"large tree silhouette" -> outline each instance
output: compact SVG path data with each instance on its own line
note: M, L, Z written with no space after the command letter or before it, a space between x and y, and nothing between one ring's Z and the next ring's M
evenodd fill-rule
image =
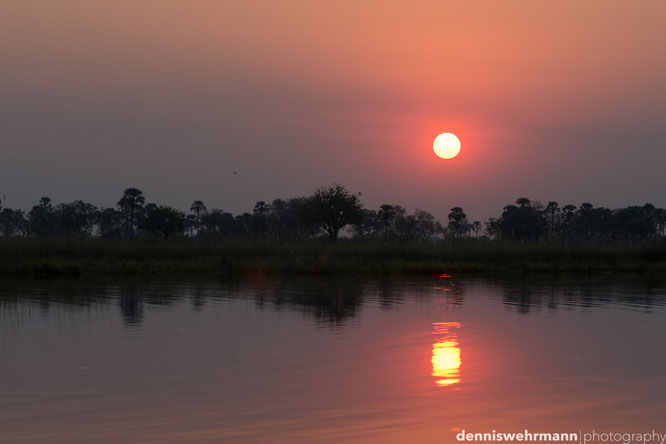
M98 208L91 204L80 200L69 203L64 203L58 204L55 208L55 217L59 229L62 234L78 237L90 237L95 225L98 221Z
M51 203L51 199L47 197L42 197L37 205L33 206L29 213L30 231L35 235L39 237L46 237L56 233L56 228L53 205Z
M126 189L117 204L124 217L126 229L132 239L135 237L135 232L145 201L143 193L139 188L131 187Z
M208 211L202 201L194 201L190 207L191 214L186 217L177 209L162 205L146 205L142 191L137 188L126 188L116 208L101 209L81 200L54 205L48 197L44 197L26 214L21 209L0 208L0 236L50 237L55 236L118 239L138 236L153 237L199 236L206 239L223 238L253 239L264 238L284 240L310 239L325 231L331 241L336 241L343 227L351 225L350 235L358 239L406 242L427 238L442 231L441 225L432 214L418 209L409 215L403 206L385 204L374 210L362 208L358 194L351 193L342 185L334 185L317 189L311 196L257 202L252 211L236 215L216 209ZM498 239L526 242L558 241L611 244L663 243L666 229L666 210L650 204L613 209L594 206L587 202L580 205L560 205L552 200L545 205L521 196L513 205L507 205L499 218L491 218L485 223L487 238L478 239L483 242ZM448 216L448 231L457 238L479 236L481 222L469 223L462 207L453 207Z
M545 232L546 226L546 221L538 203L532 203L528 198L518 198L515 205L506 205L499 220L499 227L502 238L508 239L525 241L538 239Z
M384 240L387 241L389 238L389 233L395 230L395 223L397 214L396 210L394 206L389 204L384 204L379 207L378 215L381 221Z
M203 218L208 212L205 204L200 200L195 200L190 207L190 211L193 217L193 222L198 234L200 232Z
M460 238L468 231L470 227L466 215L461 207L452 207L448 216L448 226L449 230L456 238Z
M186 226L186 217L184 213L168 206L149 203L145 208L145 214L140 223L140 227L147 232L166 239L174 235L182 233Z
M349 224L353 224L360 223L363 218L363 210L358 195L350 193L343 185L335 184L331 186L319 188L309 197L306 200L303 207L305 217L315 223L319 224L326 232L332 242L337 241L340 230Z

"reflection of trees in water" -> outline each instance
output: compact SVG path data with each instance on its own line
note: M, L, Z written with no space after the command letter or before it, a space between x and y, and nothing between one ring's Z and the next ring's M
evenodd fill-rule
M7 311L8 307L19 305L38 306L45 317L62 312L73 312L117 304L124 324L130 328L141 325L146 316L146 306L171 306L187 300L194 310L202 310L207 303L215 300L252 299L258 308L269 307L276 309L295 310L313 317L324 325L341 325L354 317L366 302L371 301L382 307L387 308L403 303L406 297L432 297L432 290L430 285L415 285L415 281L405 282L386 277L370 280L366 277L337 275L319 276L305 275L285 277L257 273L216 282L208 280L190 281L179 279L171 281L166 279L126 278L102 280L94 278L35 280L16 280L0 288L0 307Z
M118 306L124 323L128 327L138 327L144 320L149 306L175 306L182 302L189 303L193 310L198 311L215 302L242 299L252 301L258 309L267 309L296 311L312 317L323 326L342 326L354 318L365 305L371 304L388 310L407 301L422 301L427 307L434 303L439 309L456 310L463 304L466 291L473 293L475 287L492 289L491 294L509 307L523 313L544 309L555 310L564 308L615 305L648 311L653 307L666 304L666 280L606 279L509 278L501 280L459 280L447 275L431 278L420 276L391 276L377 277L338 275L318 276L312 275L279 276L256 273L233 278L227 277L222 281L174 279L114 279L102 280L98 278L58 279L7 279L0 282L0 304L3 326L20 326L29 323L37 307L41 319L69 312L97 312L100 318L107 317L108 306Z
M248 277L252 292L257 306L262 307L268 303L277 308L294 308L311 315L324 324L339 325L354 317L364 301L364 280L352 277L330 276L303 276L286 279L270 279L263 275L257 275Z
M123 287L120 289L119 302L122 316L126 325L131 326L140 325L143 320L144 314L143 304L141 300L140 292L133 286L128 287Z
M0 307L4 309L17 304L27 304L38 307L42 317L47 317L54 309L69 308L73 310L84 308L89 308L107 300L108 295L100 291L100 283L88 280L70 279L26 279L8 278L2 280L0 287Z
M62 326L62 313L77 313L84 310L91 315L102 318L106 315L106 311L109 304L109 294L106 286L100 285L99 281L90 279L54 278L35 279L7 278L0 281L0 315L2 326L9 325L17 331L23 326L37 320L44 321L52 317ZM39 312L37 317L34 312Z
M385 279L380 281L376 287L375 290L376 297L380 307L387 309L394 307L396 304L400 304L404 299L404 294L401 292L396 290L394 285L392 285L390 280Z
M258 309L266 308L297 311L314 318L324 326L341 326L354 318L365 304L372 303L386 309L402 304L408 299L422 299L429 304L434 294L438 302L456 305L462 304L462 285L449 277L437 280L415 277L408 279L387 276L371 279L366 276L335 276L301 275L286 277L257 273L217 282L206 280L194 281L138 278L112 279L106 281L93 278L39 280L16 280L0 289L0 307L6 316L11 306L38 306L44 317L64 312L74 312L95 307L105 310L111 304L118 304L124 325L134 328L141 325L145 319L147 306L170 306L187 300L195 311L202 310L208 302L217 300L252 299Z
M46 319L51 316L57 316L63 313L76 313L84 310L88 312L99 312L100 317L106 317L107 307L117 301L123 321L128 326L138 326L144 321L144 304L154 304L163 305L172 303L179 294L177 287L166 285L152 287L143 281L128 279L100 280L96 278L55 278L53 279L8 279L3 281L0 287L0 306L3 316L13 312L20 312L31 307L38 307L41 319ZM18 324L28 324L30 317L26 317Z
M365 276L333 275L322 276L304 275L278 279L270 276L258 274L248 277L247 283L253 290L252 295L258 308L270 305L279 309L296 309L306 314L314 316L321 324L328 326L341 326L356 316L363 306L371 302L386 310L404 303L408 299L421 299L430 304L434 295L437 301L451 305L461 305L463 300L463 285L456 281L450 276L434 281L430 278L418 277L411 277L409 281L405 281L404 277L388 276L372 279Z
M193 293L190 299L191 307L196 311L200 311L204 308L206 301L205 292L198 286L193 289Z
M521 313L527 313L544 308L551 310L579 307L587 308L615 305L650 312L653 307L657 306L666 305L666 286L663 280L612 279L606 278L566 279L532 279L523 278L499 282L503 303Z
M229 288L229 284L224 285L205 282L184 283L180 281L173 282L163 281L156 283L149 281L138 281L114 286L114 293L119 300L122 315L126 325L139 325L144 319L144 305L169 306L181 301L189 300L191 307L196 311L202 310L205 306L207 300L221 297L219 293Z

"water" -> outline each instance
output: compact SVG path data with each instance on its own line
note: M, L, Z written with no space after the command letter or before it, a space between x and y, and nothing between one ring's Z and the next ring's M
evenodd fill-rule
M658 282L609 278L532 280L440 277L350 278L281 278L253 275L232 282L155 279L146 281L88 278L65 280L3 280L0 284L0 442L216 442L455 442L459 432L529 431L557 433L602 431L640 433L666 430L666 285Z

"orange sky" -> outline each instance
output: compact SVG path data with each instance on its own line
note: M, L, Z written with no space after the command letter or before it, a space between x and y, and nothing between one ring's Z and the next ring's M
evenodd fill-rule
M149 199L186 209L194 198L231 212L250 211L256 201L307 194L316 187L336 181L362 193L367 207L390 203L429 210L443 219L451 206L461 205L473 219L498 215L504 205L520 196L578 204L584 201L614 207L647 202L666 207L662 167L666 161L666 58L662 57L666 44L666 4L662 1L541 1L465 2L443 1L112 1L5 1L0 16L0 50L4 61L0 78L0 147L0 193L6 193L8 206L29 208L44 194L60 202L81 198L100 205L112 205L126 186L140 186ZM454 161L439 161L431 151L432 138L444 130L458 134L464 149Z

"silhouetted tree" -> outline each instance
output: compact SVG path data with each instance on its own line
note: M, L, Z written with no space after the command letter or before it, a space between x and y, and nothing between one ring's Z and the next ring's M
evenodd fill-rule
M118 239L122 237L123 233L123 223L122 214L118 211L112 208L98 210L97 221L99 229L99 233L101 237L109 239Z
M397 222L397 231L399 234L399 239L403 241L412 241L418 239L417 231L416 226L416 219L413 215L405 213Z
M363 209L363 217L361 221L353 225L354 237L362 239L368 239L376 237L381 232L382 226L380 218L377 211L367 209Z
M664 233L666 229L666 209L656 208L655 211L655 219L657 230L657 236L660 237L664 236Z
M505 207L499 221L499 230L502 237L506 239L519 240L535 240L541 237L545 230L546 223L538 204L533 204L528 198L520 198L516 201L517 205L509 205Z
M555 237L558 233L559 228L560 224L560 215L561 211L559 205L556 201L550 201L544 210L545 220L546 218L547 230L551 237Z
M272 202L270 206L271 210L269 215L270 225L273 232L273 236L280 239L293 239L310 237L316 233L318 229L318 225L304 217L303 206L306 199L301 197L284 200L282 199L277 199Z
M193 214L187 214L185 217L185 230L188 236L190 237L194 237L198 235L201 231L202 230L197 229L198 223L197 225L196 216Z
M393 219L393 225L392 230L389 232L390 236L394 234L397 239L402 240L407 240L412 237L413 229L413 218L408 216L405 208L399 205L392 205Z
M359 199L360 193L352 194L340 184L317 189L311 196L287 199L277 199L269 204L259 200L251 213L233 214L216 209L208 211L202 201L193 201L188 216L174 208L162 205L146 204L142 191L136 188L127 188L117 204L118 210L111 208L98 210L94 205L78 200L53 206L49 197L44 197L25 215L23 211L0 207L0 234L4 236L33 236L44 237L58 235L111 238L134 237L138 227L145 234L167 238L182 234L186 228L190 235L211 237L266 238L290 240L312 237L324 231L331 241L336 241L341 230L347 226L352 226L351 232L356 238L404 241L425 239L443 231L440 222L429 212L417 209L413 214L408 214L403 206L385 204L374 210L364 210ZM490 238L522 241L561 240L572 242L619 243L625 242L636 243L662 242L666 229L666 211L651 204L614 209L595 207L587 201L578 207L571 205L560 206L553 200L544 207L540 202L521 197L512 205L507 205L499 218L491 218L485 224L485 231ZM448 231L456 238L473 235L478 238L482 225L478 220L470 224L462 208L454 206L448 216Z
M266 237L268 233L268 221L269 213L272 208L263 201L258 201L253 209L252 218L250 223L252 235L258 237Z
M207 209L204 203L200 200L195 200L190 207L191 214L195 218L190 218L193 226L197 231L198 233L201 228L202 224L202 219L205 215L207 213Z
M576 212L575 216L574 233L578 241L592 241L609 240L612 236L614 229L614 223L612 211L603 207L595 208L591 203L583 203Z
M379 207L378 215L382 225L383 235L384 240L388 241L390 233L395 232L395 224L397 215L396 208L392 205L384 204Z
M161 237L165 239L176 234L182 234L186 226L186 217L184 213L168 206L150 203L145 206L145 214L140 223L139 227L147 232Z
M523 197L516 199L516 203L519 207L523 208L531 206L531 201L527 198Z
M211 235L225 237L231 236L235 231L235 226L236 222L232 214L218 209L214 209L202 216L202 222L207 235Z
M63 203L57 205L54 210L54 216L59 232L64 235L82 237L90 237L97 221L98 211L94 205L78 200L75 201L67 204Z
M499 220L494 218L490 218L485 224L485 231L488 237L492 239L497 239L501 237L501 234Z
M237 237L243 238L247 238L251 236L252 218L252 214L245 212L234 217L235 223L233 227L234 229L233 235Z
M448 216L448 228L455 238L459 238L463 236L469 229L469 224L466 215L461 207L452 207Z
M356 224L361 222L363 217L363 213L361 204L358 195L350 193L346 188L338 184L317 189L306 201L303 206L304 215L309 220L320 225L327 233L331 241L335 242L339 235L341 229L350 224Z
M471 225L471 229L474 233L476 238L478 238L480 231L481 233L482 226L480 221L474 221Z
M414 214L414 228L416 237L420 239L425 240L441 232L442 230L442 226L431 213L423 210L417 209Z
M568 240L572 239L575 231L576 215L576 206L574 205L568 204L562 207L562 211L560 223L559 236Z
M36 236L41 237L46 237L55 234L56 230L56 223L54 215L54 209L51 203L51 199L47 197L42 197L37 205L33 206L29 213L30 232Z
M145 198L142 191L137 188L131 187L126 189L117 204L123 216L125 224L126 231L133 240L135 236L135 231L142 214L143 207L145 202Z
M27 235L29 224L22 210L14 210L9 208L5 208L0 211L0 231L2 231L2 235L6 237L15 236L23 236Z
M658 236L659 228L656 208L651 204L646 204L643 206L633 206L617 210L614 215L615 220L618 230L618 236L622 239L631 242L635 242L646 241Z

